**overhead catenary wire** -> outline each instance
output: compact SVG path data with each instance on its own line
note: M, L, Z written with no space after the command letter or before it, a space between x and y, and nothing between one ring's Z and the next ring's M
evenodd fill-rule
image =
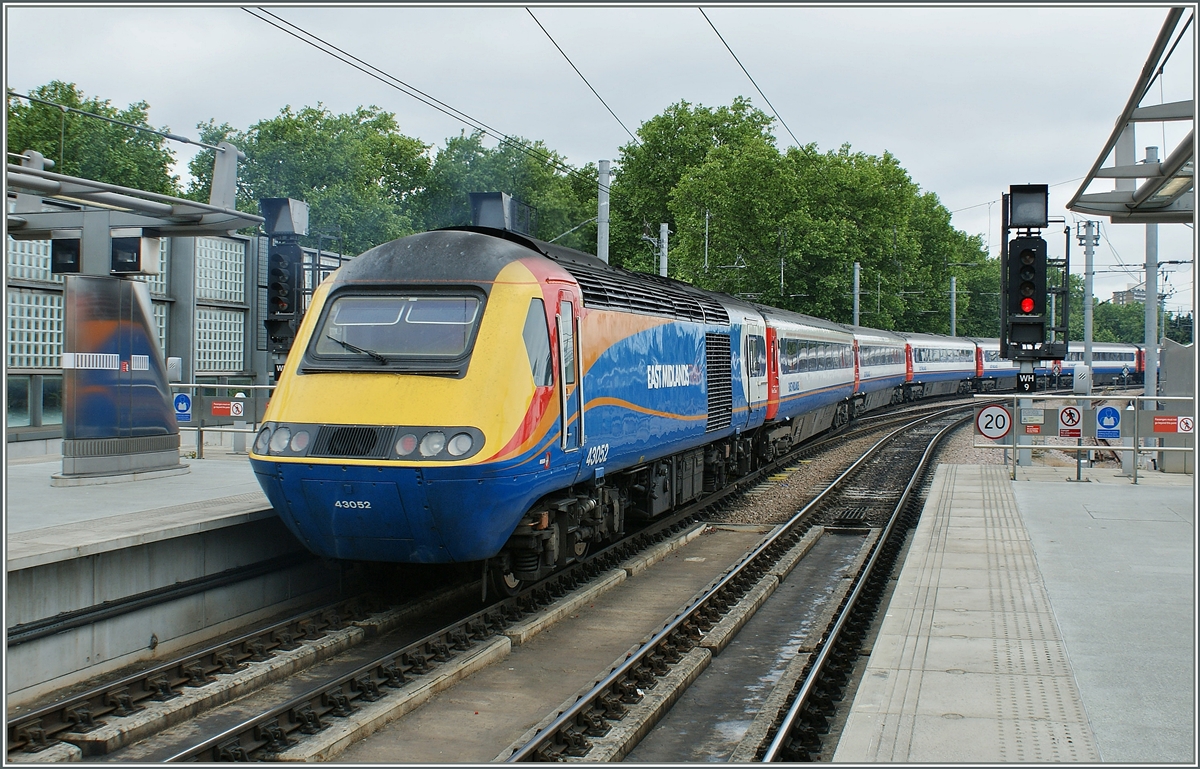
M783 119L770 101L735 53L728 43L704 11L702 7L697 7L700 12L739 66L764 100L771 109L776 118L789 134L798 148L801 143Z
M130 123L92 112L61 104L48 100L19 93L9 89L6 93L11 97L15 97L51 106L66 112L70 112L98 119L129 128L163 137L178 142L200 146L211 150L224 152L223 148L176 134L157 130L149 127Z
M525 144L472 116L430 95L295 24L262 7L250 8L242 7L247 13L306 44L391 87L501 142L509 145L535 159L547 164L568 175L594 183L595 180L546 152Z
M635 143L640 146L640 142L635 135L616 114L614 110L609 106L569 57L534 14L530 8L524 8L530 16L571 67L580 77L605 108L621 126Z

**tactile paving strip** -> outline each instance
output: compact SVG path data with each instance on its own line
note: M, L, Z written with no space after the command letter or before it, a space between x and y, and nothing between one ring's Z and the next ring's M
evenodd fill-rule
M942 465L939 469L835 755L834 761L931 763L1021 761L1098 762L1099 756L1024 525L1020 519L1005 467Z

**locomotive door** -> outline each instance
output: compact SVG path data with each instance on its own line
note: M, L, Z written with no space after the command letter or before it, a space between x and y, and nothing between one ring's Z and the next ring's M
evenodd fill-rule
M571 295L565 291L560 293L559 308L556 316L559 354L559 385L561 410L560 443L562 449L567 452L578 450L582 441L582 388L578 350L578 321Z
M743 349L744 354L747 389L746 393L749 411L765 407L768 396L768 383L766 330L762 322L747 318L742 326L745 342Z

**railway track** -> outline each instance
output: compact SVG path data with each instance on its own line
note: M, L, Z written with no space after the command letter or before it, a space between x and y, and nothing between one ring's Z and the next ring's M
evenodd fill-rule
M619 760L627 755L648 727L623 724L612 739L613 725L629 717L651 720L661 716L662 707L631 715L659 680L671 675L674 666L702 666L701 658L719 651L728 640L726 613L766 580L779 578L771 572L784 560L802 557L807 534L816 526L830 525L883 528L851 589L834 616L797 691L784 718L771 737L783 747L766 746L762 751L773 760L792 744L792 730L805 727L798 714L823 713L838 681L825 675L829 663L845 656L839 647L866 628L854 608L866 606L881 573L884 583L903 537L904 515L937 442L951 429L969 418L962 407L925 416L890 433L790 520L763 541L628 658L507 758L509 762L579 759L590 761ZM801 758L799 741L790 755Z
M739 493L781 467L865 431L882 429L905 417L903 413L872 416L837 434L808 444L733 485L520 594L464 616L434 632L404 644L205 739L157 760L232 760L269 757L280 754L303 737L354 711L359 705L380 699L409 684L437 678L436 672L446 662L484 644L511 623L534 612L640 550L673 535L696 522L707 508ZM184 693L201 691L217 678L237 675L249 664L260 663L301 643L360 627L368 630L326 647L335 651L383 631L385 623L377 619L381 608L362 595L300 615L82 693L8 720L8 755L38 752L66 736L88 756L104 755L245 693L245 688L234 688L197 706L193 695L185 707L172 708L171 702ZM136 726L122 725L122 721L140 721ZM161 718L151 717L147 710L160 712ZM932 407L924 403L915 409L926 410ZM310 665L322 656L310 655Z

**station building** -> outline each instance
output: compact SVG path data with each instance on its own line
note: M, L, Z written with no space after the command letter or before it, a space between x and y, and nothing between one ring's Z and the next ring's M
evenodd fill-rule
M228 237L163 237L158 256L158 274L131 277L148 283L159 340L164 356L182 359L182 382L218 385L270 385L273 368L265 329L268 237L235 235ZM62 436L63 275L52 273L50 240L22 241L6 238L6 427L10 454L14 443L26 441L54 442ZM344 259L338 254L305 248L305 286L308 291ZM203 394L225 395L214 389ZM62 203L46 200L48 206Z

